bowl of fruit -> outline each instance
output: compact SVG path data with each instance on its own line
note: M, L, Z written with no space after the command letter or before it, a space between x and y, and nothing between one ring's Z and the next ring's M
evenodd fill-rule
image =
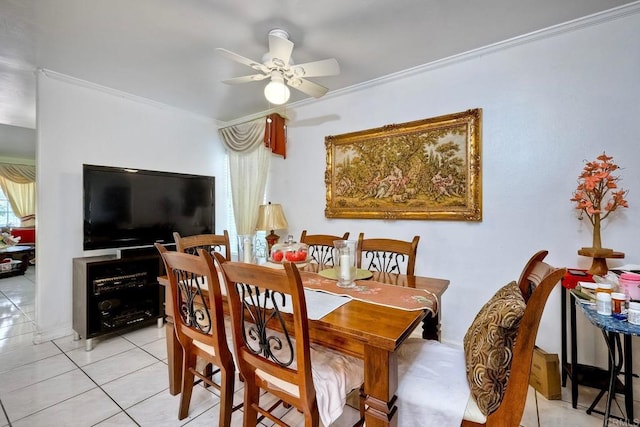
M274 244L271 249L269 259L270 262L277 263L289 262L296 263L303 263L308 262L308 244L300 243L293 242L291 239L283 243Z

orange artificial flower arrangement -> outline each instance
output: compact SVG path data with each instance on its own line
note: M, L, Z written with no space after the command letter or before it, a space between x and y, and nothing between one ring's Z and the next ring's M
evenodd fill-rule
M619 189L617 184L621 177L612 174L619 168L613 161L613 157L608 156L603 152L596 160L587 162L582 172L578 178L578 186L570 200L576 204L575 208L581 211L578 218L582 220L585 214L593 226L593 249L602 249L601 234L601 222L620 207L628 208L628 203L625 198L628 192L627 190Z

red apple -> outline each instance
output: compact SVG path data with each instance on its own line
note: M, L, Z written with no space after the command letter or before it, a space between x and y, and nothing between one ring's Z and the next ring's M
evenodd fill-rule
M287 251L284 256L287 261L296 261L296 254L295 252Z

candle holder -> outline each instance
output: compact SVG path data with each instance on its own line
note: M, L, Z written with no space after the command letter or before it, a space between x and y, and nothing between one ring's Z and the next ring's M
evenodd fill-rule
M337 286L344 288L352 288L356 286L355 282L356 276L356 264L355 260L356 250L356 240L334 240L335 254L334 258L335 262L334 267L338 281Z

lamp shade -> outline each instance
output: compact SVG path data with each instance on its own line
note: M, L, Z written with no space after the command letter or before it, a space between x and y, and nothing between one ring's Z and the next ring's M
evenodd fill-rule
M286 229L288 225L282 206L279 204L268 204L259 206L258 222L256 228L258 230L271 230Z

